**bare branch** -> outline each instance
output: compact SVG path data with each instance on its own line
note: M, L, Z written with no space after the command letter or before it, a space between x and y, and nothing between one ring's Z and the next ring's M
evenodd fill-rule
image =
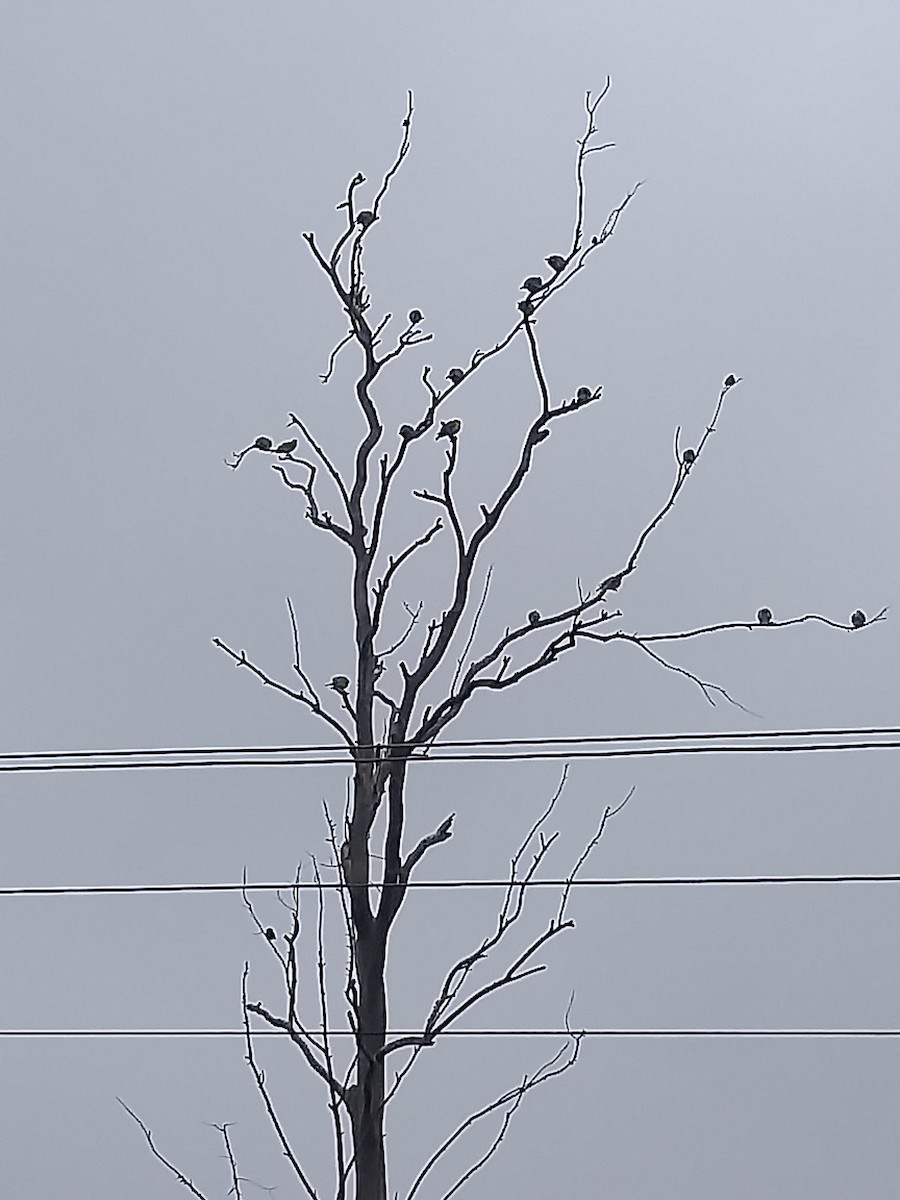
M222 1135L226 1151L226 1155L230 1166L232 1178L232 1183L231 1194L235 1195L236 1200L241 1200L241 1189L240 1185L241 1181L238 1174L236 1162L231 1145L228 1133L228 1123L223 1123L222 1125L214 1124L214 1128L218 1130Z
M353 340L354 334L352 328L337 344L332 350L329 357L327 368L325 373L321 374L319 378L323 384L327 384L330 380L334 371L338 354L343 347Z
M121 1098L117 1097L118 1101L142 1130L152 1153L176 1178L193 1195L200 1200L207 1200L206 1196L170 1161L160 1152L154 1143L151 1131L137 1115Z
M319 458L338 489L344 502L345 510L349 514L349 495L345 484L339 472L319 442L314 437L309 429L303 421L293 413L289 413L289 426L296 426L301 432L304 438Z
M401 888L407 883L411 872L430 847L448 841L452 834L451 826L455 815L451 813L434 832L422 838L404 861L400 874L399 884Z
M331 533L338 537L344 543L352 546L352 538L349 530L335 522L329 513L320 510L313 490L317 471L315 465L305 460L291 458L290 461L299 463L310 471L309 479L305 483L293 481L288 475L284 466L280 464L272 464L272 469L280 475L284 484L292 490L299 490L307 499L307 519L316 527Z
M522 1082L462 1121L427 1161L414 1182L407 1196L407 1200L412 1200L427 1174L460 1137L480 1120L508 1104L512 1104L504 1116L500 1129L487 1152L468 1169L444 1196L446 1200L462 1187L490 1158L502 1142L512 1118L527 1092L573 1067L577 1061L581 1035L573 1034L569 1057L561 1066L557 1066L565 1051L565 1047L535 1071L533 1075L524 1075Z
M455 692L464 663L470 650L476 634L478 625L486 603L493 571L492 563L487 570L482 595L474 615L469 635L457 662L457 667L450 688L451 695Z
M245 650L235 651L219 638L213 638L212 643L235 661L236 666L246 668L264 684L306 706L338 733L347 745L351 747L355 745L352 736L339 721L322 708L314 694L310 695L301 692L297 692L273 679L247 658Z
M330 1096L328 1105L333 1117L334 1140L338 1185L336 1200L344 1200L346 1177L344 1134L340 1106L341 1101L346 1104L346 1091L342 1085L337 1084L330 1042L325 973L324 944L324 893L317 860L313 856L312 861L315 881L317 885L317 921L316 928L317 950L317 975L325 1068L327 1072ZM296 899L299 905L299 892Z
M242 979L242 1007L245 1035L246 1059L260 1093L270 1121L284 1153L310 1200L317 1200L317 1194L300 1164L281 1123L266 1085L264 1073L255 1061L249 1018L249 1013L252 1009L247 1000L247 980L249 965L245 963Z

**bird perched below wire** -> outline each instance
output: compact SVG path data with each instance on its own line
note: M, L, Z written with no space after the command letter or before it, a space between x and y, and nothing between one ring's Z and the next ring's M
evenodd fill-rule
M554 254L547 257L545 261L556 274L560 273L567 266L567 261L562 255Z
M435 440L445 437L449 439L453 439L457 436L461 429L461 421L457 419L452 419L442 422Z
M771 625L773 620L773 615L770 609L763 607L757 612L757 620L760 625L764 626Z
M281 443L275 447L274 452L279 455L288 456L296 449L298 443L296 439L291 439Z
M861 610L857 610L852 613L850 620L854 629L858 629L863 627L868 622L865 613Z
M521 288L531 294L538 292L544 285L543 281L540 277L532 276L525 279Z
M259 436L253 444L253 447L261 451L271 451L273 447L273 442L271 438L264 436Z

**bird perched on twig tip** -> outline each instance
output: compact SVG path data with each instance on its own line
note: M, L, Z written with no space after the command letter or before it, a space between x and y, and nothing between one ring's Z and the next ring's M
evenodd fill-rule
M449 439L453 439L457 436L461 429L461 421L457 419L450 419L441 423L436 439L446 437Z
M265 436L261 436L257 438L253 444L254 448L263 451L270 451L273 447L273 442L271 438Z
M547 257L545 260L552 270L557 274L563 270L567 264L567 261L562 255L554 254Z
M348 677L341 675L335 675L329 683L328 687L341 694L345 694L348 690L350 682Z
M735 385L737 381L735 376L733 374L729 374L724 381L724 387L729 388Z
M424 318L422 312L417 309L413 309L409 312L408 317L409 323L412 325L420 323Z
M291 439L281 443L275 447L274 453L281 455L289 455L297 448L297 439Z

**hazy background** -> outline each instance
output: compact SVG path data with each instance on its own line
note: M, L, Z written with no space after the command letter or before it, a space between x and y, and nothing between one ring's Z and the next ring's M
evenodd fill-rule
M638 178L647 180L611 241L540 319L542 350L555 396L603 383L604 401L555 431L485 560L496 566L484 638L534 607L547 611L618 568L671 485L673 431L696 444L729 371L744 377L686 491L619 595L626 629L666 631L749 617L764 603L780 618L815 611L840 621L898 600L896 534L898 414L897 7L886 3L384 3L4 2L0 51L2 102L2 751L320 742L324 727L235 668L209 642L218 635L287 680L292 651L284 597L294 598L310 674L351 673L345 555L302 520L303 506L256 455L233 473L222 460L301 409L344 463L353 451L352 350L326 390L317 379L345 326L299 235L334 236L348 179L359 169L374 182L394 155L408 87L415 91L414 147L366 244L375 311L423 310L435 339L378 389L388 427L419 418L423 362L439 376L508 330L521 279L569 244L573 206L572 167L585 90L614 79L599 121L614 149L589 159L588 233ZM899 1044L890 1041L586 1042L578 1071L532 1097L496 1159L468 1187L469 1197L887 1197L896 1195ZM895 887L838 885L828 888L581 891L571 903L579 928L548 950L550 972L480 1011L477 1025L557 1026L573 988L575 1024L602 1026L899 1026ZM213 1122L231 1121L242 1173L280 1197L298 1195L265 1122L237 1041L1 1040L0 1189L5 1196L159 1199L185 1193L155 1162L114 1097L121 1094L150 1124L160 1145L212 1197L231 1186ZM896 756L882 751L849 755L695 758L576 764L559 815L562 871L606 805L637 789L596 854L595 875L897 871ZM304 854L324 853L321 801L342 802L345 772L327 768L3 777L2 885L205 882L288 878ZM452 736L493 737L894 724L899 633L892 619L853 637L815 624L764 634L739 631L683 646L674 660L725 687L760 718L708 704L694 687L626 647L588 647L510 694L473 702ZM236 1026L242 962L251 960L252 995L278 1003L270 959L235 896L4 899L0 927L0 1026L6 1029ZM424 766L415 774L411 838L456 810L455 838L428 859L423 878L496 876L560 776L558 763ZM556 1045L515 1040L447 1043L426 1055L392 1122L392 1186L402 1192L457 1114L511 1085ZM523 343L479 374L450 411L464 422L458 490L471 517L508 472L514 439L538 405ZM490 926L491 896L416 892L394 936L394 1022L419 1020L449 952L467 950ZM261 1052L312 1170L329 1162L320 1094L286 1052ZM411 571L397 597L440 603L444 542ZM407 487L435 486L443 451L427 439L412 454ZM412 499L393 508L399 539L434 516ZM285 917L272 898L260 910L275 925Z

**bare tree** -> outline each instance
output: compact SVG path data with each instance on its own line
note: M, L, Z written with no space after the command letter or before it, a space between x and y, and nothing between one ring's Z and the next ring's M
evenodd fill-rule
M545 969L536 959L551 940L573 925L566 908L572 883L617 808L606 807L598 827L571 865L552 919L480 983L474 968L499 961L523 915L528 892L557 837L549 828L566 777L512 857L508 884L494 930L450 966L419 1030L394 1037L388 1027L386 981L389 934L403 906L412 874L429 852L452 836L453 813L413 845L404 840L409 771L479 693L503 691L548 668L581 643L626 642L700 689L710 703L735 700L721 687L667 658L666 646L728 629L769 629L811 619L847 631L871 623L859 612L846 624L811 614L776 621L770 612L672 633L640 634L624 630L615 597L696 470L738 377L728 374L712 402L709 422L697 443L685 448L675 434L674 477L634 541L631 553L596 584L573 587L573 598L551 613L530 612L473 653L490 583L490 570L482 571L483 550L538 462L552 427L599 401L602 388L583 385L571 396L559 396L541 362L539 327L542 310L584 269L615 231L639 184L627 193L593 234L586 227L586 163L607 146L598 139L597 114L610 83L586 97L586 124L575 155L574 219L567 249L546 258L546 270L525 280L510 329L436 383L429 365L421 369L421 398L414 416L397 430L385 428L374 386L399 359L418 351L433 339L420 310L412 309L398 334L388 337L392 316L374 316L366 269L366 242L388 210L389 192L409 151L413 105L410 95L397 156L366 203L364 175L353 176L341 205L342 228L329 249L312 232L302 235L325 283L346 317L347 331L331 352L321 380L332 381L339 356L354 353L358 363L353 398L364 423L351 472L345 475L305 415L290 414L291 436L279 444L262 435L233 458L235 469L250 455L268 455L284 486L301 496L310 526L345 546L353 570L349 602L355 636L355 674L316 682L302 665L297 617L288 601L294 651L293 680L288 684L218 637L214 644L236 663L322 720L349 755L353 781L341 826L326 812L348 949L343 995L351 1035L347 1054L334 1044L323 929L325 892L319 862L312 863L317 897L315 1015L307 1019L298 992L299 886L287 901L291 926L282 939L262 923L246 893L247 908L280 965L286 995L278 1011L249 997L247 968L242 982L247 1059L280 1146L306 1195L321 1196L292 1143L289 1121L278 1112L254 1050L254 1021L285 1036L323 1086L334 1139L333 1191L338 1200L388 1200L385 1121L386 1108L419 1056L482 1000ZM454 486L465 439L459 419L444 417L445 407L484 365L516 344L527 350L535 387L534 415L519 440L513 468L491 501L480 504L474 522L463 519ZM573 1067L581 1042L566 1013L569 1040L558 1052L464 1120L425 1161L407 1196L414 1200L435 1164L477 1123L495 1118L493 1141L447 1192L450 1197L492 1156L527 1093ZM439 479L413 495L437 513L410 541L392 544L387 511L416 441L434 435L447 449ZM441 611L431 614L396 600L398 576L411 559L433 543L444 547L452 562L452 585ZM221 1127L237 1195L241 1185L225 1126ZM405 611L403 631L389 644L386 629L398 629L397 612ZM438 698L426 703L427 686L442 688ZM162 1159L196 1195L194 1185Z

